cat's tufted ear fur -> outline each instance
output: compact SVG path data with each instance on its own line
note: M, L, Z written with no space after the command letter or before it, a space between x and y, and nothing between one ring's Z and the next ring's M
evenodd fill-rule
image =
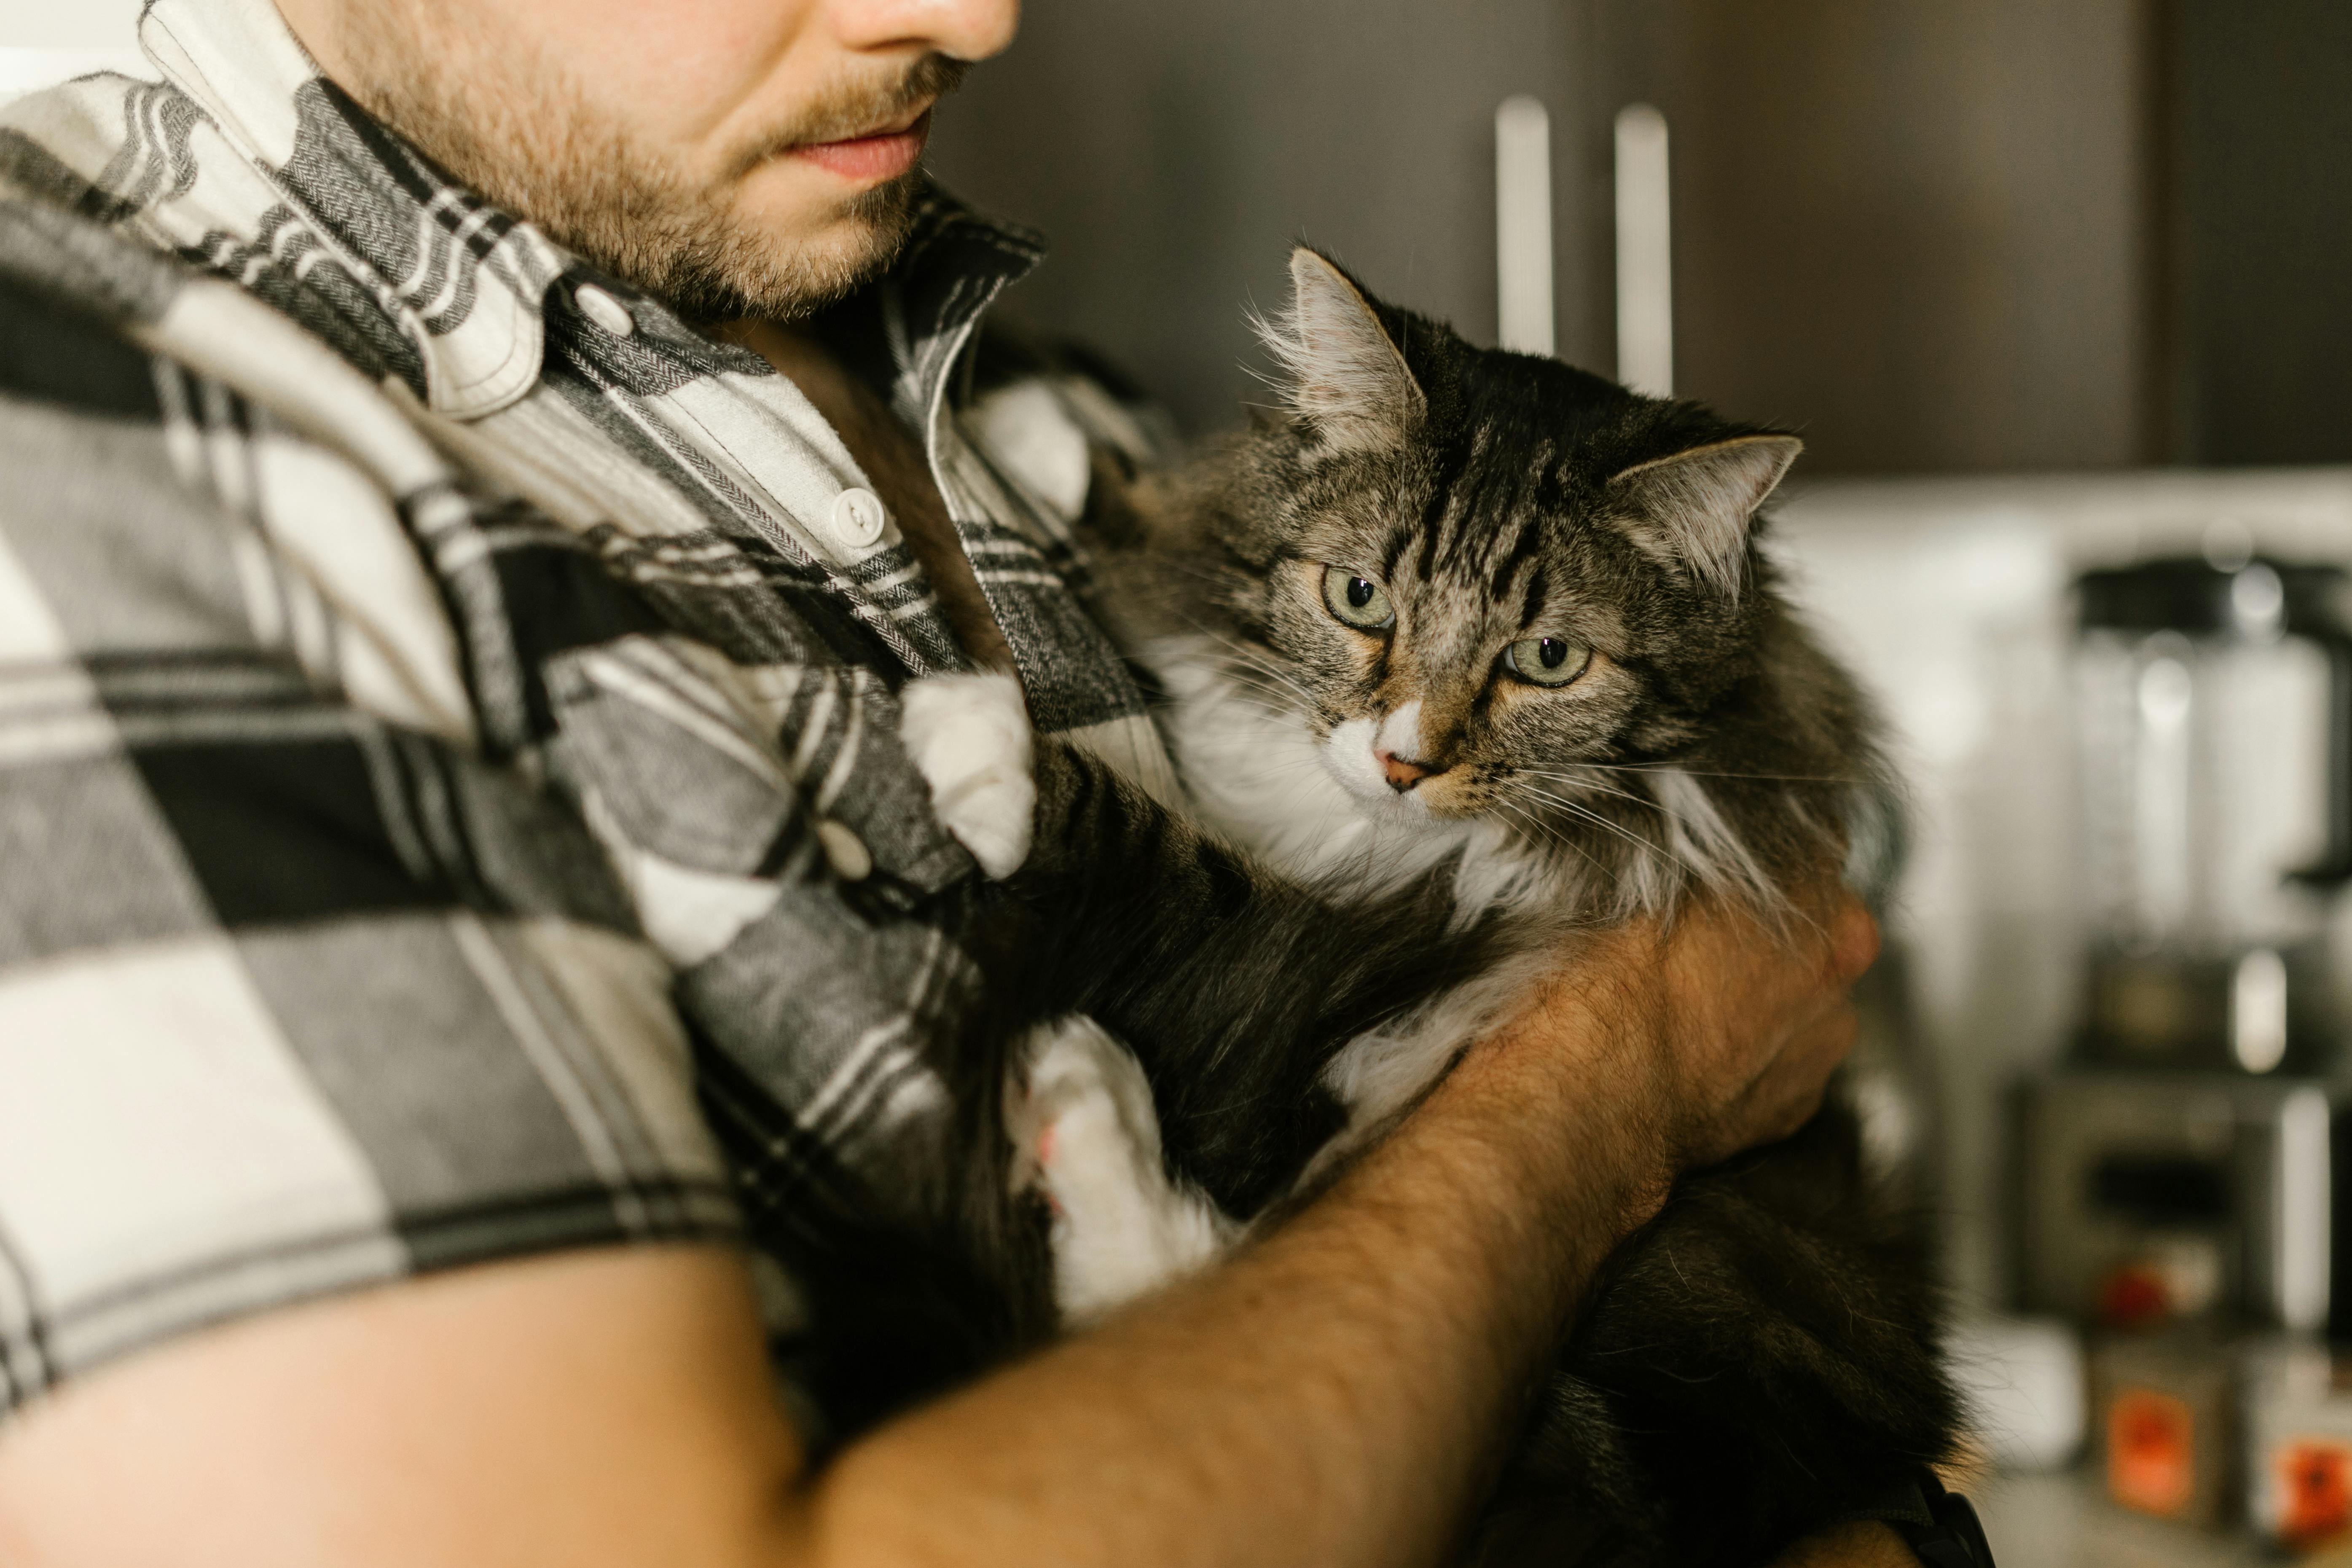
M1757 510L1776 488L1803 447L1801 440L1788 435L1758 435L1715 443L1633 467L1612 477L1608 489L1623 511L1623 526L1636 545L1655 557L1685 568L1704 584L1729 597L1738 597L1750 525Z
M1423 392L1363 293L1333 262L1302 246L1289 258L1294 294L1289 308L1279 319L1257 321L1259 333L1286 372L1285 391L1289 405L1333 451L1360 451L1396 447L1426 407Z

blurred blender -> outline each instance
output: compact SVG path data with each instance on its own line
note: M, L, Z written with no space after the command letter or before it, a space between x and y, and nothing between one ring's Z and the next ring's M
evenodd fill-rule
M2222 544L2204 557L2163 559L2085 574L2077 581L2074 675L2086 945L2082 1029L2070 1064L2026 1087L2023 1133L2023 1292L2028 1303L2106 1331L2094 1357L2094 1417L2111 1496L2141 1510L2210 1524L2230 1517L2242 1493L2240 1405L2278 1381L2243 1375L2238 1348L2250 1330L2319 1331L2328 1317L2331 1258L2330 1100L2322 1080L2337 1056L2337 1002L2328 937L2331 901L2352 869L2352 584L2340 570L2262 559Z

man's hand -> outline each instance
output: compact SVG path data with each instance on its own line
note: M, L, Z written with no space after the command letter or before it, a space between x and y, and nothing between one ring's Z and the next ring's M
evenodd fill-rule
M1465 1093L1491 1079L1507 1101L1495 1111L1496 1136L1533 1141L1521 1152L1535 1186L1559 1182L1583 1212L1613 1183L1626 1183L1629 1211L1612 1217L1627 1228L1648 1216L1681 1171L1717 1163L1748 1147L1790 1135L1817 1110L1829 1077L1850 1051L1858 1029L1848 990L1878 953L1878 928L1855 897L1827 883L1810 891L1778 932L1743 908L1702 902L1686 910L1667 928L1643 921L1596 939L1532 995L1517 1017L1470 1055L1456 1074ZM1559 1129L1574 1123L1601 1137L1600 1147L1562 1137Z
M1837 1526L1798 1542L1772 1562L1769 1568L1920 1568L1920 1560L1889 1525L1876 1521L1858 1521Z
M1790 1135L1817 1110L1828 1077L1851 1050L1858 1029L1848 990L1876 957L1880 942L1875 922L1853 894L1832 888L1801 907L1790 937L1777 942L1744 909L1697 906L1664 940L1646 931L1628 934L1619 983L1652 965L1648 1036L1658 1054L1657 1096L1663 1110L1670 1158L1680 1167L1712 1164L1752 1145Z

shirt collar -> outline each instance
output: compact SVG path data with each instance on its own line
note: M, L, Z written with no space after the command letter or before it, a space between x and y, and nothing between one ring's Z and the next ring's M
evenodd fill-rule
M464 190L367 117L321 74L268 0L150 0L139 27L142 47L169 81L200 103L235 148L257 163L323 238L417 354L415 390L435 411L459 419L478 418L520 399L537 381L544 344L543 296L571 259L532 226L516 221Z
M491 414L524 396L538 381L546 347L548 289L567 271L585 268L531 224L514 218L462 187L372 119L322 74L268 0L150 0L139 27L142 47L169 80L200 104L235 146L268 174L291 203L325 231L419 357L419 395L434 411L462 421ZM876 292L891 321L892 382L934 395L958 346L997 290L1030 269L1044 254L1036 236L980 217L932 186L921 192L909 240Z

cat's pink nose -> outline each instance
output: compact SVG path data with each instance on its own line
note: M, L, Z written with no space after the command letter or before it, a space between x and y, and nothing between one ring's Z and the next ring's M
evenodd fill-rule
M1434 767L1421 762L1398 757L1387 752L1376 751L1375 755L1391 787L1398 793L1404 793L1412 789L1423 778L1436 775L1445 771L1443 767Z

